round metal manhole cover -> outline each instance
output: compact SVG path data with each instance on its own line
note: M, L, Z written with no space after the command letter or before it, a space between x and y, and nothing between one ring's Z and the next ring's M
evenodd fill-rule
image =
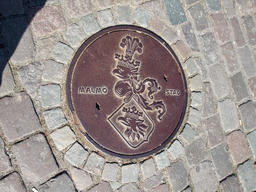
M136 158L146 156L154 153L165 146L174 137L182 123L185 113L187 102L187 90L185 77L182 69L177 57L165 41L155 34L143 28L132 26L115 26L103 30L92 36L81 46L73 59L69 71L67 81L67 96L70 109L74 115L76 120L79 120L83 128L79 128L91 142L103 151L109 154L125 158Z

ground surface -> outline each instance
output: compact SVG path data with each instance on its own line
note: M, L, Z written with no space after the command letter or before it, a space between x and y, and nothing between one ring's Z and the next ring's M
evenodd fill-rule
M0 59L1 65L5 65L0 93L0 191L41 191L69 191L165 191L210 191L256 191L256 186L256 64L256 0L155 0L151 1L137 0L49 0L31 21L31 14L43 3L39 0L0 0ZM118 24L131 24L148 28L166 40L178 55L188 80L189 94L189 103L188 112L180 132L170 144L157 154L139 160L125 160L109 156L99 151L83 139L72 120L68 110L65 89L66 76L71 60L79 46L91 35L103 28ZM8 57L14 41L20 34L22 37L12 56ZM28 28L23 30L22 34L18 31L29 22Z

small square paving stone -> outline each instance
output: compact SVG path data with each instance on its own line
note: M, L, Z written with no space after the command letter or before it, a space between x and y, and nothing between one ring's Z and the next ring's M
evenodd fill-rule
M186 71L188 72L188 76L190 77L195 75L198 71L198 70L196 62L193 58L189 58L184 64L185 64L187 70Z
M124 183L137 182L138 178L138 165L136 164L129 164L127 165L123 165L122 168L122 183Z
M194 51L198 52L200 51L198 45L194 30L192 27L192 26L191 22L189 22L183 25L182 26L182 31L185 37L187 42L190 46L191 50Z
M100 29L99 25L94 15L92 14L88 14L90 15L87 15L81 18L80 23L80 24L85 32L88 34L86 35L90 35L94 33L95 33L100 30Z
M163 184L161 185L160 185L156 187L153 189L149 190L149 192L169 192L170 190L167 184Z
M166 151L162 151L162 152L156 155L155 154L155 159L157 166L158 170L164 169L166 167L170 165L170 161L168 157L168 153Z
M245 43L244 35L243 34L238 20L235 16L234 18L231 18L230 21L232 26L234 37L235 35L235 41L239 47L243 46Z
M72 167L70 170L71 172L71 176L74 183L78 190L80 191L89 187L93 182L91 177L90 174L83 170L75 168L76 167Z
M209 81L208 75L206 67L206 62L203 61L202 58L198 57L196 58L194 58L197 64L197 65L199 68L201 72L202 77L201 75L202 81L206 82L204 81Z
M227 78L227 76L222 65L217 64L212 66L211 66L209 70L210 78L212 85L211 83L214 92L217 96L218 100L219 99L223 98L229 94L230 90Z
M66 153L64 156L65 160L66 160L72 164L73 165L77 167L78 167L82 166L84 162L88 156L88 151L83 148L80 144L76 142Z
M238 50L242 64L246 74L249 77L254 76L256 73L255 65L253 59L252 55L248 47L243 47L245 48L241 48Z
M64 64L68 64L72 57L74 52L70 47L63 43L59 42L57 44L51 53L51 55L56 61Z
M186 58L190 53L191 51L187 44L182 40L178 40L174 45L174 47L178 52L182 58Z
M3 142L1 138L0 139L0 172L6 171L11 168L11 166L9 158L5 152L5 147Z
M93 6L90 0L62 0L61 3L61 4L65 5L65 7L69 16L73 18L79 18L77 17L82 16L86 15L92 11L93 11Z
M100 156L95 153L91 153L83 169L90 173L97 175L100 175L103 169L103 166L105 162L105 159L104 158Z
M71 47L75 48L79 48L77 47L82 43L86 36L85 32L76 24L71 24L73 25L69 26L67 30L65 31L63 36L66 41L71 45Z
M185 147L185 156L187 160L189 165L195 165L207 158L208 154L207 147L206 149L206 144L204 140L200 138L200 139L195 140L191 143Z
M97 12L98 17L100 26L104 28L106 27L115 25L114 19L112 13L111 14L111 9L108 9L104 10Z
M118 172L120 168L118 164L114 163L106 163L104 167L103 173L102 174L102 178L103 180L112 181L117 181L118 176Z
M189 123L195 127L196 127L198 126L200 122L201 112L198 110L191 107L190 107L188 122Z
M152 17L152 14L147 11L143 10L144 9L137 8L134 13L134 20L143 27L148 27L149 22Z
M51 52L56 45L57 41L57 38L53 36L45 38L44 38L37 41L36 46L37 53L36 54L36 59L38 60L43 59L44 61L47 57L48 58L49 53Z
M196 192L202 192L209 191L210 188L210 191L217 191L218 185L219 183L214 172L212 165L210 162L205 161L205 162L200 163L200 164L192 169L191 168L190 174L192 182L193 183L195 188L194 188Z
M169 179L172 187L172 189L174 192L178 192L185 188L188 184L188 174L182 162L180 161L178 161L174 163L169 167L168 168Z
M231 156L233 160L235 165L239 165L238 164L243 162L247 159L249 158L250 154L249 149L246 138L245 138L244 134L240 131L235 131L233 132L227 136L227 141L229 146L229 150L231 154Z
M93 187L89 190L87 191L90 192L113 192L113 191L109 183L105 182L103 182Z
M218 0L206 0L206 2L210 12L213 12L219 10L221 7L220 1Z
M216 63L220 59L219 46L213 33L209 32L206 33L200 36L200 38L202 46L202 52L205 58L207 65Z
M242 190L237 179L234 175L228 177L220 183L220 186L224 192L242 192Z
M172 25L176 25L184 23L186 21L187 21L186 15L183 8L181 3L180 0L171 0L173 1L168 0L164 0L164 4L166 9L166 11L168 18L170 21Z
M119 6L115 9L117 9L118 21L121 24L131 24L132 20L131 18L132 8L129 6Z
M154 1L149 1L142 4L141 6L142 8L147 10L151 12L155 15L163 19L165 16L165 12L162 6L157 0L152 0Z
M248 132L254 130L256 127L256 108L252 101L250 101L246 103L240 106L239 105L240 114L241 112L243 126L247 133Z
M155 16L151 19L149 26L149 28L153 31L158 34L161 34L165 28L165 24L162 20Z
M156 169L154 164L153 159L149 159L147 160L141 164L141 168L143 177L143 179L147 179L147 178L151 177L151 176L156 174Z
M127 191L132 192L141 192L141 190L139 189L137 184L135 183L130 183L128 184L127 184L121 187L118 191L119 192L129 192Z
M40 186L38 191L41 192L76 192L76 190L72 181L66 172L64 172L51 179L45 183Z
M250 14L249 16L246 16L242 17L244 25L246 29L248 38L249 39L249 43L252 45L256 45L256 35L255 24L253 20L253 18Z
M234 73L233 72L238 70L241 67L238 65L237 58L234 48L233 43L228 43L226 44L221 47L222 53L226 61L226 64L228 68L230 73Z
M2 60L2 57L1 57L3 52L0 51L0 66L2 66L4 67L3 72L1 76L0 85L1 83L0 88L0 97L2 97L11 93L12 93L15 86L14 80L13 77L9 64L4 60Z
M5 97L1 99L0 100L0 123L4 134L7 138L9 141L13 141L35 131L41 129L41 125L39 121L38 117L34 109L33 104L31 100L27 94L23 92L13 97Z
M65 73L64 69L65 69L63 64L56 62L53 60L47 60L44 65L44 71L43 69L42 79L45 81L49 81L53 83L61 83L61 82L63 78L63 74Z
M256 189L256 173L253 164L251 160L249 160L244 163L238 166L238 169L237 169L239 177L242 183L244 188L248 191L255 191Z
M177 33L172 29L170 28L165 29L162 33L162 37L170 44L172 44L176 37L177 37Z
M207 28L208 28L208 23L207 19L203 6L200 4L198 4L194 6L189 9L189 11L194 21L195 25L197 31L201 31Z
M42 85L40 88L40 93L41 97L42 107L47 108L57 106L61 105L60 104L60 86L55 84L50 84L46 85Z
M191 106L198 109L203 103L203 96L202 92L192 92L191 95Z
M57 6L44 6L43 8L38 11L36 9L32 11L36 13L31 23L31 26L34 33L36 37L45 36L53 33L59 31L64 30L66 27L66 22L62 13L62 11L61 7Z
M42 180L58 171L58 167L45 137L41 134L37 134L25 140L14 145L11 149L16 157L18 163L21 170L22 177L31 182L37 182Z
M224 132L220 123L219 117L217 115L213 115L215 116L209 118L204 121L204 125L205 129L206 130L208 134L208 138L209 142L211 148L215 146L216 146L224 141Z
M202 116L205 117L209 117L216 113L217 112L216 105L214 100L213 93L211 86L212 85L208 82L203 84L203 97L204 99L202 111Z
M253 77L252 76L249 80L248 78L248 83L251 91L253 94L255 98L256 96L256 76Z
M246 88L243 76L240 71L239 73L238 73L231 77L231 81L232 85L234 91L238 102L244 99L249 96L247 91Z
M0 3L0 14L5 17L7 17L11 15L22 14L24 13L23 0L1 0Z
M60 129L57 129L57 130L50 134L50 136L52 139L58 150L62 151L64 149L76 141L76 139L75 135L68 126L66 126Z
M237 108L236 110L235 103L231 100L229 99L225 99L225 100L218 103L219 113L220 111L220 117L223 127L225 131L225 132L229 132L234 130L238 128L239 126L239 121L237 113Z
M17 172L14 172L4 177L0 180L0 191L5 192L25 192L27 191L23 182L20 176Z
M181 136L185 139L187 143L190 143L194 138L195 134L195 130L188 124L186 124L181 134Z
M143 188L147 190L151 189L163 183L164 182L163 179L163 174L162 172L158 172L157 174L152 176L145 180L144 180L143 184Z
M202 80L200 75L197 75L189 79L189 82L191 91L200 91L202 89L203 83L202 85Z
M173 159L177 159L179 155L183 152L184 148L183 147L179 141L180 140L175 140L168 149L168 151L172 156L173 157L175 158Z
M43 112L43 114L45 118L47 125L49 129L53 129L61 126L62 125L66 124L67 122L63 112L61 108L56 108Z
M225 146L222 144L211 150L211 154L217 175L218 179L221 180L225 178L227 176L232 173L233 170L232 165L229 159L229 155L227 151L225 150Z
M247 135L247 138L249 142L251 150L252 150L254 158L256 158L256 130L252 132Z
M41 82L42 72L43 69L41 64L39 62L36 62L32 63L28 64L30 65L25 66L18 71L17 72L21 80L21 81L25 87L27 91L27 93L33 97L36 97L38 88L39 88Z
M214 25L214 29L215 31L218 35L219 39L223 42L228 41L230 38L230 33L227 21L225 18L224 14L222 13L217 13L212 15L211 14L211 18L213 21ZM214 0L212 1L217 1L215 0ZM218 2L220 1L218 0L217 0ZM208 1L209 3L209 0Z

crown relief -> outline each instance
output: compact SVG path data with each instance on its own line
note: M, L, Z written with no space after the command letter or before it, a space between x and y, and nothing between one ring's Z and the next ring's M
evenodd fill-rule
M129 36L125 37L127 38L123 38L120 44L120 45L123 49L126 45L127 49L126 47L126 52L125 52L128 56L132 57L135 52L137 51L138 53L142 53L142 44L139 40L138 38L133 38L133 39Z
M141 112L134 106L130 107L123 107L123 110L122 110L125 114L126 117L130 117L136 119L137 119L143 115L143 112Z
M119 60L118 63L120 65L129 68L135 68L140 66L141 62L139 61L137 61L132 58L135 52L142 53L142 49L143 45L142 44L138 38L132 38L129 36L125 37L127 38L123 38L120 44L120 47L125 48L126 46L125 55L125 56L117 53L115 54L115 58Z

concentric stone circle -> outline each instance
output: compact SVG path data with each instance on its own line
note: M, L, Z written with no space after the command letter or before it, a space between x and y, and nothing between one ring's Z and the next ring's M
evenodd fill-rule
M130 159L149 156L163 148L168 144L178 131L182 123L186 113L187 103L187 83L181 66L176 55L167 43L161 38L149 30L135 26L126 25L124 25L106 28L95 34L83 43L74 57L70 66L67 79L67 94L69 107L72 113L76 115L84 129L83 133L85 137L101 150L111 155Z
M123 191L133 188L138 191L161 190L168 190L187 191L205 189L219 189L229 190L233 188L250 191L255 185L255 143L256 133L254 124L245 117L255 117L255 59L253 55L255 51L255 34L252 29L255 25L253 1L243 4L236 1L235 6L227 0L205 1L189 0L171 1L145 1L141 0L129 1L90 1L79 8L67 0L49 0L31 23L14 55L11 57L5 73L10 81L9 88L0 93L1 101L11 100L19 101L23 99L32 113L23 118L33 117L40 120L27 132L15 135L11 133L14 138L9 137L7 128L1 124L1 137L5 146L3 152L5 165L1 181L7 186L11 179L15 181L20 191L26 191L23 184L29 190L39 191L54 181L59 182L64 181L71 191L76 189L80 191L107 190L114 190ZM130 24L144 27L155 32L171 45L178 56L188 80L189 95L188 110L181 130L170 144L159 152L148 157L135 160L112 157L99 151L92 145L81 137L77 129L83 129L73 122L73 118L77 121L76 116L72 117L67 106L66 90L65 83L69 65L77 49L88 37L106 27L113 26L121 24ZM23 150L32 157L36 155L41 161L45 162L36 149L27 147L29 142L34 142L34 146L45 146L44 151L49 157L51 164L47 166L43 163L37 166L45 166L44 172L35 171L33 161L24 162L25 156L19 155L17 151ZM15 17L10 16L3 24L4 28L9 25L9 20L14 19L17 24L26 22L25 16ZM0 56L4 58L5 52L0 49ZM148 185L153 180L157 183L153 186ZM48 20L52 23L51 28L47 27ZM35 174L37 178L31 178L31 173ZM1 33L7 38L6 30ZM181 178L182 182L174 179ZM51 14L51 18L46 17Z

